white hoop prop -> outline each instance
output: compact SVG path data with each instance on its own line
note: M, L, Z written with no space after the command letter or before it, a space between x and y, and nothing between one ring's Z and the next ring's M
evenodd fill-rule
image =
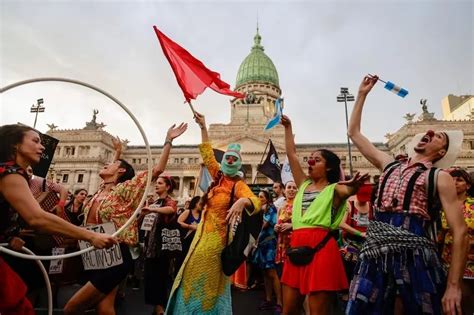
M43 265L40 260L36 259L35 260L43 275L47 289L48 307L48 315L52 315L53 313L53 309L52 292L51 285L49 279L48 273ZM22 249L25 252L31 255L35 255L32 251L27 248L23 246ZM0 246L8 246L8 243L1 243Z
M122 108L129 116L133 121L139 130L145 143L148 161L148 173L145 190L143 196L133 214L123 226L115 232L112 236L116 236L122 232L126 228L137 218L139 211L147 198L149 188L151 184L152 166L152 157L149 143L144 131L137 119L126 106L113 96L105 91L99 88L84 82L72 79L56 77L47 77L45 78L36 78L17 82L0 88L0 94L5 92L13 88L30 83L51 81L60 82L65 82L80 85L94 90L109 98ZM95 249L91 247L81 250L72 253L54 256L44 256L28 255L16 252L5 247L0 244L0 251L16 257L32 260L48 260L63 259L77 256Z

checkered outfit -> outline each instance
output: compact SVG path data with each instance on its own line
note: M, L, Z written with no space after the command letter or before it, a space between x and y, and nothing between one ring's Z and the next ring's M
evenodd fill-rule
M381 194L381 207L377 211L384 212L403 212L406 210L411 214L419 215L426 220L430 220L430 217L427 211L427 200L426 183L428 171L432 166L432 162L422 163L416 163L410 166L407 159L407 161L401 162L399 166L395 166L394 170L390 175L385 185L383 192L379 192L379 199ZM403 209L403 199L406 193L408 183L408 179L412 177L414 173L418 171L420 165L424 165L427 170L422 173L417 179L415 183L414 189L417 193L413 194L408 209ZM396 207L391 206L394 198L398 198L398 203ZM380 180L381 183L386 175L386 174L385 171Z

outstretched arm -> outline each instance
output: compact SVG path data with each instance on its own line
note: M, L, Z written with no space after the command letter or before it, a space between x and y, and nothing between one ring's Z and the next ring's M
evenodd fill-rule
M16 210L20 215L33 229L45 231L51 233L56 233L65 235L76 239L85 240L91 242L95 248L99 248L110 247L116 242L114 238L108 235L95 233L76 226L62 219L57 216L42 210L40 206L33 196L26 182L20 175L13 174L3 177L0 181L0 191L5 198Z
M463 272L466 261L466 256L468 245L467 227L456 195L456 189L452 178L447 172L439 172L437 183L437 188L447 221L453 236L452 253L452 258L448 274L446 290L442 299L443 309L446 314L455 314L456 309L460 315L462 313L461 308L461 284Z
M290 165L293 176L298 187L306 180L307 176L304 172L298 160L296 151L296 147L292 130L292 126L291 121L286 115L282 115L281 123L285 128L285 143L288 160Z
M360 131L362 111L365 100L368 94L379 78L376 76L372 77L366 76L361 83L357 97L350 119L348 127L348 135L361 153L376 167L380 170L383 170L384 166L393 160L389 155L376 148Z
M175 123L168 129L165 142L163 146L163 150L158 163L154 166L152 176L153 181L157 179L164 171L168 160L173 140L178 137L186 131L187 127L187 123L181 123L177 128Z

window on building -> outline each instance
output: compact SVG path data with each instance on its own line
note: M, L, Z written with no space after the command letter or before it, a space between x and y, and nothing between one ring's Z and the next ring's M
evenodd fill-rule
M179 164L180 161L179 158L174 158L174 162L175 164Z
M357 161L357 156L352 156L352 160L353 162Z
M67 174L63 174L62 181L64 183L68 183L68 181L69 175Z
M303 157L303 162L307 162L308 161L308 157L304 156L306 157Z
M133 164L136 164L136 158L133 158L132 161Z
M470 140L472 141L469 141L470 145L470 149L473 150L474 150L474 140Z
M84 174L78 174L77 182L79 183L83 183L84 178Z
M181 158L180 161L181 165L182 164L186 163L184 162L185 160L185 158Z
M194 191L195 187L195 179L191 179L190 183L189 184L189 189L190 191Z

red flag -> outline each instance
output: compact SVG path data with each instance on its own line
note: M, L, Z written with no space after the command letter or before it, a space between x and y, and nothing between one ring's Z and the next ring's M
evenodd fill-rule
M170 64L178 82L184 94L186 101L190 102L191 99L196 99L197 96L203 93L206 88L210 88L219 93L239 98L245 98L244 94L230 90L230 85L220 79L220 74L209 69L200 61L194 57L186 50L174 42L154 26L154 29L164 53Z

